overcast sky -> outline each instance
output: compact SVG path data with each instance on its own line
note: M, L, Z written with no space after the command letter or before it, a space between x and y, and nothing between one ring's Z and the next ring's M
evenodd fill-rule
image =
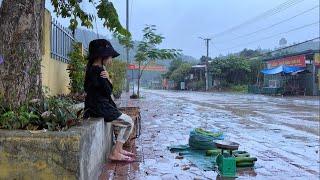
M212 38L210 45L210 56L214 57L220 54L224 54L241 51L244 48L273 48L279 45L279 41L282 37L286 38L289 44L306 40L319 36L319 24L310 24L319 22L319 0L290 0L291 3L296 2L296 4L286 9L282 8L279 12L274 15L258 19L232 32L227 33L222 36L214 36L220 33L255 17L289 0L196 0L130 0L130 30L135 40L140 40L142 35L141 31L145 26L145 24L155 24L158 28L158 32L164 35L166 39L161 46L163 48L173 48L182 49L184 54L193 56L197 59L206 53L205 44L203 40L199 39L199 36ZM125 16L126 0L112 0L119 14L121 22L125 27ZM99 33L106 35L111 35L102 25L101 21L97 20L97 28L92 29L95 31L98 29ZM285 21L266 30L241 38L236 39L234 38L250 33L283 21ZM95 12L93 6L84 2L81 6L91 12ZM58 19L63 24L68 26L68 20ZM47 2L46 7L50 10L52 10L51 4ZM294 29L298 30L278 35L277 34L293 30ZM290 20L286 20L299 14L300 15ZM306 25L310 26L300 29L299 28Z

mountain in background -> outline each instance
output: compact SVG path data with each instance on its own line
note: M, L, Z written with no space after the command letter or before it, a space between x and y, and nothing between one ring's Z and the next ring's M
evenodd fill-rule
M76 40L82 43L87 50L88 48L89 42L93 40L98 38L102 39L106 39L110 41L112 45L120 54L121 55L117 58L124 61L126 61L126 51L124 47L119 43L117 39L112 38L98 34L92 31L84 29L77 29L75 32L75 36ZM191 62L189 63L195 64L199 62L199 60L191 56L186 55L182 54L179 58L180 58L184 61ZM134 41L134 48L130 50L129 59L129 60L133 60L137 50L138 41ZM171 60L158 60L156 63L160 65L163 65L169 68Z

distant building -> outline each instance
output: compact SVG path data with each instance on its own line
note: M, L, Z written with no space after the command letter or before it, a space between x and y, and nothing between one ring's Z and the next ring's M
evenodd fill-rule
M284 55L279 55L264 59L267 68L262 71L264 75L264 80L262 93L269 94L269 93L273 94L280 93L278 94L307 95L319 95L320 85L320 47L316 50L309 50L298 52L292 53L287 53ZM292 52L294 48L292 48L291 51Z
M205 85L206 78L205 76L206 72L206 65L204 64L193 65L192 67L189 74L189 77L186 77L186 81L185 88L188 90L205 90L206 84ZM212 86L213 84L212 76L209 71L208 80L208 86L209 90Z

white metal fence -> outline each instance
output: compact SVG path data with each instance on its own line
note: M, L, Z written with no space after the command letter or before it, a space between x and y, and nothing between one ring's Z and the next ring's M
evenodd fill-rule
M52 17L51 24L50 44L51 48L51 58L67 63L69 62L69 58L68 54L72 51L72 46L75 41L75 40L72 35L71 31L67 28L62 26L58 21L53 18Z

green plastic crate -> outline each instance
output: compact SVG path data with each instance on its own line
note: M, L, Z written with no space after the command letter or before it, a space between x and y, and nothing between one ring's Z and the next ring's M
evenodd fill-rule
M220 154L218 155L216 159L216 164L217 162L219 172L222 177L236 177L236 159L233 155L225 154L224 152L224 155Z

